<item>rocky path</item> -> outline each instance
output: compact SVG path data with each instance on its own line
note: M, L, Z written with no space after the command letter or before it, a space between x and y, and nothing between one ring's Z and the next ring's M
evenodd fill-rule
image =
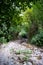
M17 40L13 42L9 42L8 44L3 44L0 49L0 65L43 65L43 48L38 48L32 45L28 44L27 45L24 41L21 45L20 42L20 40Z

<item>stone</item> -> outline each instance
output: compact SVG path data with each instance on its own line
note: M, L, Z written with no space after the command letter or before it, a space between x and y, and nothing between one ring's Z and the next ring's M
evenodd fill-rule
M40 49L40 52L43 53L43 49Z
M25 61L23 65L27 65Z
M27 62L27 64L25 65L32 65L32 63L31 62Z
M42 59L42 56L40 55L38 56L37 57L38 60Z
M43 64L39 63L37 64L39 65L43 65Z
M0 53L0 65L43 65L43 49L40 50L39 48L34 48L36 47L33 48L33 45L31 48L30 44L29 47L27 44L27 47L25 42L24 42L21 44L20 45L18 40L16 41L7 43L9 44L5 46L6 45L1 46ZM17 50L31 50L32 47L33 49L32 48L32 52L33 53L29 54L26 53L25 55L24 51L23 52L19 54L15 54L15 53ZM11 48L13 51L13 49L15 50L10 53L11 50ZM28 56L28 60L26 60L27 58ZM26 58L25 56L26 55Z

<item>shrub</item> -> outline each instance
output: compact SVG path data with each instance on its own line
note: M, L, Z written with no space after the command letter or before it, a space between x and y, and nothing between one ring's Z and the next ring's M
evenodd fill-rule
M4 38L6 37L1 37L0 39L0 43L6 43L7 39Z
M36 35L32 37L31 43L36 45L39 46L43 46L43 30L37 34Z

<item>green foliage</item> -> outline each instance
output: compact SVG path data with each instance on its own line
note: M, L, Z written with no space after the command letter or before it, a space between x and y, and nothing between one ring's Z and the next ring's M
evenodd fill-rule
M30 50L18 50L17 49L16 54L22 54L20 53L27 54L31 54L33 52Z
M35 44L39 46L43 46L43 35L40 29L42 29L43 31L43 13L42 15L43 11L43 10L42 6L43 7L42 3L43 1L42 0L38 0L40 1L36 1L38 2L34 4L36 5L33 4L33 10L32 14L31 21L33 21L30 27L29 34L29 41L31 41L31 43ZM32 39L33 40L31 40L31 39Z
M40 28L43 28L43 13L42 15L43 11L43 0L4 0L6 1L2 0L0 2L0 42L3 43L1 42L6 42L7 40L7 42L15 38L16 36L16 39L18 34L19 34L23 36L26 35L30 38L28 39L31 40L34 34L35 36L38 32ZM21 13L22 16L20 16ZM39 35L39 34L38 33L38 35ZM41 35L41 34L40 33L40 35ZM37 35L37 37L38 37L38 36Z
M7 42L12 39L13 36L12 35L14 31L14 35L15 35L16 28L17 29L17 33L19 28L17 25L19 25L19 23L20 21L19 21L19 16L18 16L19 14L18 13L20 13L21 9L25 10L23 8L25 8L25 6L23 6L25 1L27 3L27 0L23 1L21 0L21 1L19 0L17 1L17 0L5 0L6 1L2 0L0 1L0 36L3 39L4 36L4 39L6 39ZM28 2L29 3L29 1ZM27 5L26 5L27 6ZM19 22L18 21L19 21ZM13 28L14 27L14 28ZM17 28L18 27L18 28Z
M23 58L24 62L25 61L29 60L29 58L30 57L26 56L24 57Z
M6 43L6 39L3 37L0 38L0 43Z
M31 43L36 45L39 46L43 46L43 31L42 29L39 33L32 37Z
M42 15L43 11L43 0L38 0L36 4L34 5L33 6L33 11L36 21L37 19L37 21L39 25L40 23L43 28L43 13Z
M32 50L18 50L17 49L16 54L24 54L24 56L22 58L23 61L27 61L29 59L30 55L31 53L32 55Z
M29 39L30 42L32 37L32 36L36 34L38 31L38 24L39 26L37 19L35 15L36 13L33 12L34 8L33 10L33 6L30 10L30 8L26 8L28 9L24 12L23 21L24 22L25 22L27 26L26 28L27 32L28 35L27 35ZM34 5L33 2L32 5ZM24 26L25 28L25 25Z
M19 36L23 36L27 34L25 30L21 30L21 32L19 32Z

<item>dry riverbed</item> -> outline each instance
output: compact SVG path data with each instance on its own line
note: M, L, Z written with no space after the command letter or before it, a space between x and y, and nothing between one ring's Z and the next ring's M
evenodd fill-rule
M32 45L28 44L25 42L24 41L21 45L20 40L15 40L17 41L10 42L7 44L3 44L0 49L0 65L43 65L43 48L38 48Z

